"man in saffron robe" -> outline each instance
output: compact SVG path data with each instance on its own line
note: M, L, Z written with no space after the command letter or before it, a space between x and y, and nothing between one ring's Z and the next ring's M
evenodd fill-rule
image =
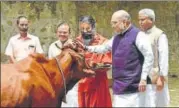
M112 107L111 97L109 91L107 74L106 72L110 69L106 69L102 68L100 69L96 69L95 71L96 73L95 77L84 78L79 81L78 86L78 101L79 107ZM95 20L90 16L82 16L79 21L79 28L81 32L81 34L76 39L82 42L86 45L99 45L104 43L108 40L96 32L95 31ZM91 66L94 64L100 64L111 63L111 52L107 52L103 54L88 52L89 51L84 51L86 63L90 66Z

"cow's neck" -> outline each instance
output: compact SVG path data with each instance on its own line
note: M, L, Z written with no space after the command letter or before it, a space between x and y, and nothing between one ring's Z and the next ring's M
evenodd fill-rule
M58 64L63 72L65 79L66 83L68 83L70 79L71 75L70 69L72 64L72 58L70 57L67 56L69 55L65 55L62 59L61 57L59 61L60 61L57 65L57 61L54 59L50 60L48 63L44 64L43 65L43 66L46 71L47 76L48 76L52 86L55 91L56 95L61 95L61 94L64 90L64 86L63 84L64 82L62 78L62 75L58 67Z

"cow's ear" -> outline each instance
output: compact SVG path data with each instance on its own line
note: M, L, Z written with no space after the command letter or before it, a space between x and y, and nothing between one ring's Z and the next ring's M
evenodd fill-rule
M45 56L44 54L40 54L36 53L34 54L30 54L29 56L33 58L34 59L36 59L34 60L40 63L44 63L48 62L48 61Z

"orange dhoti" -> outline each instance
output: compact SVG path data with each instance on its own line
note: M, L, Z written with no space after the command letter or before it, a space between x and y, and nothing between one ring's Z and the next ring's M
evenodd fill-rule
M86 82L87 83L79 83L79 90L78 95L79 103L79 107L110 107L112 106L110 93L109 90L107 76L105 72L100 72L99 74L98 72L95 78L87 78L86 80L84 79Z

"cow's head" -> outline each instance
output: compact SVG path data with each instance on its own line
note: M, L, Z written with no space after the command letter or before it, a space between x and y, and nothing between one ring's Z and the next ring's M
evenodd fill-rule
M66 60L66 62L71 61L72 63L70 67L68 68L71 70L65 71L69 73L68 76L69 77L66 77L67 84L66 86L67 91L71 89L79 80L80 79L86 77L90 77L95 75L95 72L93 71L85 71L87 67L88 68L85 62L84 55L82 53L76 52L78 51L70 48L64 48L61 54L60 55L61 60L65 58L67 58L70 60ZM63 92L63 96L62 94L59 98L59 100L61 100L65 101L65 98L62 97L65 96ZM64 62L63 64L65 64ZM60 106L59 104L58 106Z
M94 71L86 71L89 67L85 62L84 53L79 52L76 50L70 48L66 48L64 49L63 50L63 51L68 52L71 56L73 60L73 62L71 67L72 77L78 79L85 77L90 77L96 74L95 73Z

